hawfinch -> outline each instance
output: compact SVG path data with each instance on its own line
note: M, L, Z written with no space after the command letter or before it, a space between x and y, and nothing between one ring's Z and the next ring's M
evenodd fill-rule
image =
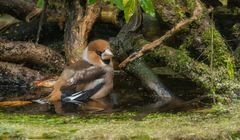
M110 44L104 40L99 39L91 42L89 44L84 50L81 59L75 63L70 65L66 67L54 85L52 93L47 97L48 102L53 102L62 100L68 102L78 103L85 100L90 99L99 99L104 97L109 94L113 87L113 67L112 60L113 54L111 51ZM73 94L69 95L64 94L65 89L70 87L74 87L74 91L78 91Z

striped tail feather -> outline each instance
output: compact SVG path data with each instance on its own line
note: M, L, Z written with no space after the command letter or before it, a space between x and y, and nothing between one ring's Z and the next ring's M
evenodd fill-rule
M103 87L104 83L101 83L97 85L93 88L88 90L82 91L77 92L71 95L66 97L66 96L63 98L62 99L63 102L70 103L80 104L87 101L87 100L95 94Z

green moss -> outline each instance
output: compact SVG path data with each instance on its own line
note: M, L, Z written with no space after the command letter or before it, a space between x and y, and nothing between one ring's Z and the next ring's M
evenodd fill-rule
M51 115L53 116L47 115L30 115L14 114L8 115L1 113L0 114L0 120L4 121L9 121L12 123L25 123L38 124L40 123L44 125L48 125L57 124L59 125L69 123L67 124L82 123L91 123L95 124L98 123L107 122L110 120L108 119L115 120L119 120L124 121L122 120L127 120L132 119L130 118L134 116L134 113L128 112L127 113L115 114L109 115L111 116L102 115L98 115L98 117L94 116L95 115L76 116L71 117L63 116ZM73 131L75 130L70 130Z
M186 18L185 12L183 10L181 6L180 8L177 4L175 7L176 14L179 18L179 19L183 20L182 19Z
M165 0L161 1L157 0L154 0L153 2L155 6L155 8L157 12L160 16L163 22L169 23L173 25L177 23L184 18L186 18L185 12L184 11L184 7L179 1L173 0Z
M183 1L187 7L188 11L192 13L194 10L196 6L196 1L194 0L183 0Z
M173 25L177 23L186 18L187 18L192 15L192 13L194 10L196 5L196 1L194 0L164 0L160 1L158 0L154 0L153 2L155 6L157 12L160 16L164 22L169 23Z
M182 44L180 45L180 49L185 49L190 48L188 47L192 44L193 40L193 36L191 35L192 36L187 36L184 40Z
M15 138L20 139L25 139L24 136L23 132L22 131L24 130L11 128L1 127L0 125L0 139L17 139Z
M205 95L211 95L216 92L216 94L223 96L232 96L235 92L234 91L240 89L240 86L238 81L229 79L228 73L226 72L226 68L220 67L212 72L211 71L209 66L201 62L199 62L191 58L188 53L189 53L185 48L181 49L181 50L162 45L157 49L155 49L153 53L151 53L154 58L165 61L168 67L175 71L176 73L181 74L187 77L193 81L200 87L205 91ZM228 98L224 97L224 100Z
M142 121L136 121L132 119L133 116L139 114L130 112L113 114L93 115L88 117L74 116L59 116L55 115L51 116L39 115L13 114L7 114L1 113L0 124L0 134L7 133L11 138L26 139L140 139L144 140L153 139L208 139L239 138L239 128L240 122L239 118L240 114L239 109L240 103L237 102L230 106L218 105L211 108L200 109L193 112L167 113L156 113L147 115ZM20 121L22 116L26 121ZM58 123L61 120L66 123ZM51 123L44 123L49 122Z
M233 79L234 77L234 66L233 62L232 57L229 52L228 47L221 35L214 27L213 31L211 28L209 28L203 32L202 35L203 42L206 46L207 47L205 51L204 50L204 55L206 55L210 64L211 56L211 48L213 44L213 47L213 66L216 68L222 67L226 68L227 71L230 78ZM212 36L213 38L213 43L212 42Z

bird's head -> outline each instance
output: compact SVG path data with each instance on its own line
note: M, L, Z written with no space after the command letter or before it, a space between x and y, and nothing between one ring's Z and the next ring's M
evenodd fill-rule
M83 59L94 65L101 66L112 65L112 60L113 54L111 50L110 45L107 41L100 39L92 41L91 41L85 49L83 53Z

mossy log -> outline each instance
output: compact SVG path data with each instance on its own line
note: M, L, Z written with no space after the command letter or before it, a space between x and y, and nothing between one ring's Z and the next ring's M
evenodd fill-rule
M229 78L234 79L234 65L233 58L224 39L219 32L215 27L207 12L204 13L199 19L192 23L178 34L177 34L169 40L166 44L175 48L183 48L189 50L193 54L192 57L195 58L209 66L211 65L215 68L224 69L228 72ZM196 5L196 0L185 0L161 1L155 0L154 3L157 12L162 19L162 24L167 24L170 28L179 22L183 20L188 18ZM203 11L209 11L202 3Z
M168 68L170 68L176 73L194 81L200 87L206 92L202 94L209 95L213 93L213 92L218 94L219 95L223 95L230 96L234 95L240 91L240 85L238 80L229 78L229 75L225 68L221 67L222 68L214 68L212 71L209 66L202 62L197 61L193 58L191 58L191 54L185 49L177 49L165 45L161 45L156 49L151 52L150 52L148 56L147 54L146 61L152 60L150 58L154 59L159 62L160 61L164 63ZM144 74L140 71L145 67L139 68L138 66L138 70L134 69L133 71L134 65L132 69L132 64L138 64L144 66L144 65L138 62L140 60L136 59L128 65L127 66L127 70L128 70L132 73L134 73L144 81ZM135 48L142 48L139 46L145 46L143 45L150 43L141 37L137 37L132 35L133 37L129 40L135 40L134 44L133 42ZM151 76L146 79L150 79ZM198 96L197 94L196 97Z
M206 90L206 94L212 92L214 89L216 93L221 94L232 95L240 90L240 86L239 81L235 80L231 80L228 75L228 74L224 68L219 68L211 70L209 66L203 63L197 61L190 57L190 56L188 52L189 51L176 49L163 45L158 48L151 53L151 56L159 60L164 60L164 61L167 65L169 67L174 70L174 71L183 75L194 81L201 87Z
M187 27L177 34L170 37L165 43L166 44L159 47L159 48L149 55L160 60L164 60L165 63L176 72L181 74L189 78L197 83L201 87L206 90L206 94L211 93L211 94L215 93L229 95L234 95L231 93L235 93L239 91L240 87L237 80L234 80L234 65L232 55L231 55L227 45L224 40L224 39L214 26L209 17L207 13L205 13L199 19L192 23ZM174 28L174 26L183 21L191 17L191 12L193 12L197 4L195 0L183 1L174 1L155 1L156 9L161 18L162 24L167 24L169 28ZM131 43L126 43L121 46L130 46L127 44L131 44L133 47L133 42L139 39L133 34L124 39L125 42L131 42ZM137 49L135 45L135 48L121 48L118 54L122 54L121 51L123 51L126 53L122 57L128 55ZM138 46L143 46L149 42L145 42ZM207 10L202 3L203 10ZM182 37L177 37L180 35Z

